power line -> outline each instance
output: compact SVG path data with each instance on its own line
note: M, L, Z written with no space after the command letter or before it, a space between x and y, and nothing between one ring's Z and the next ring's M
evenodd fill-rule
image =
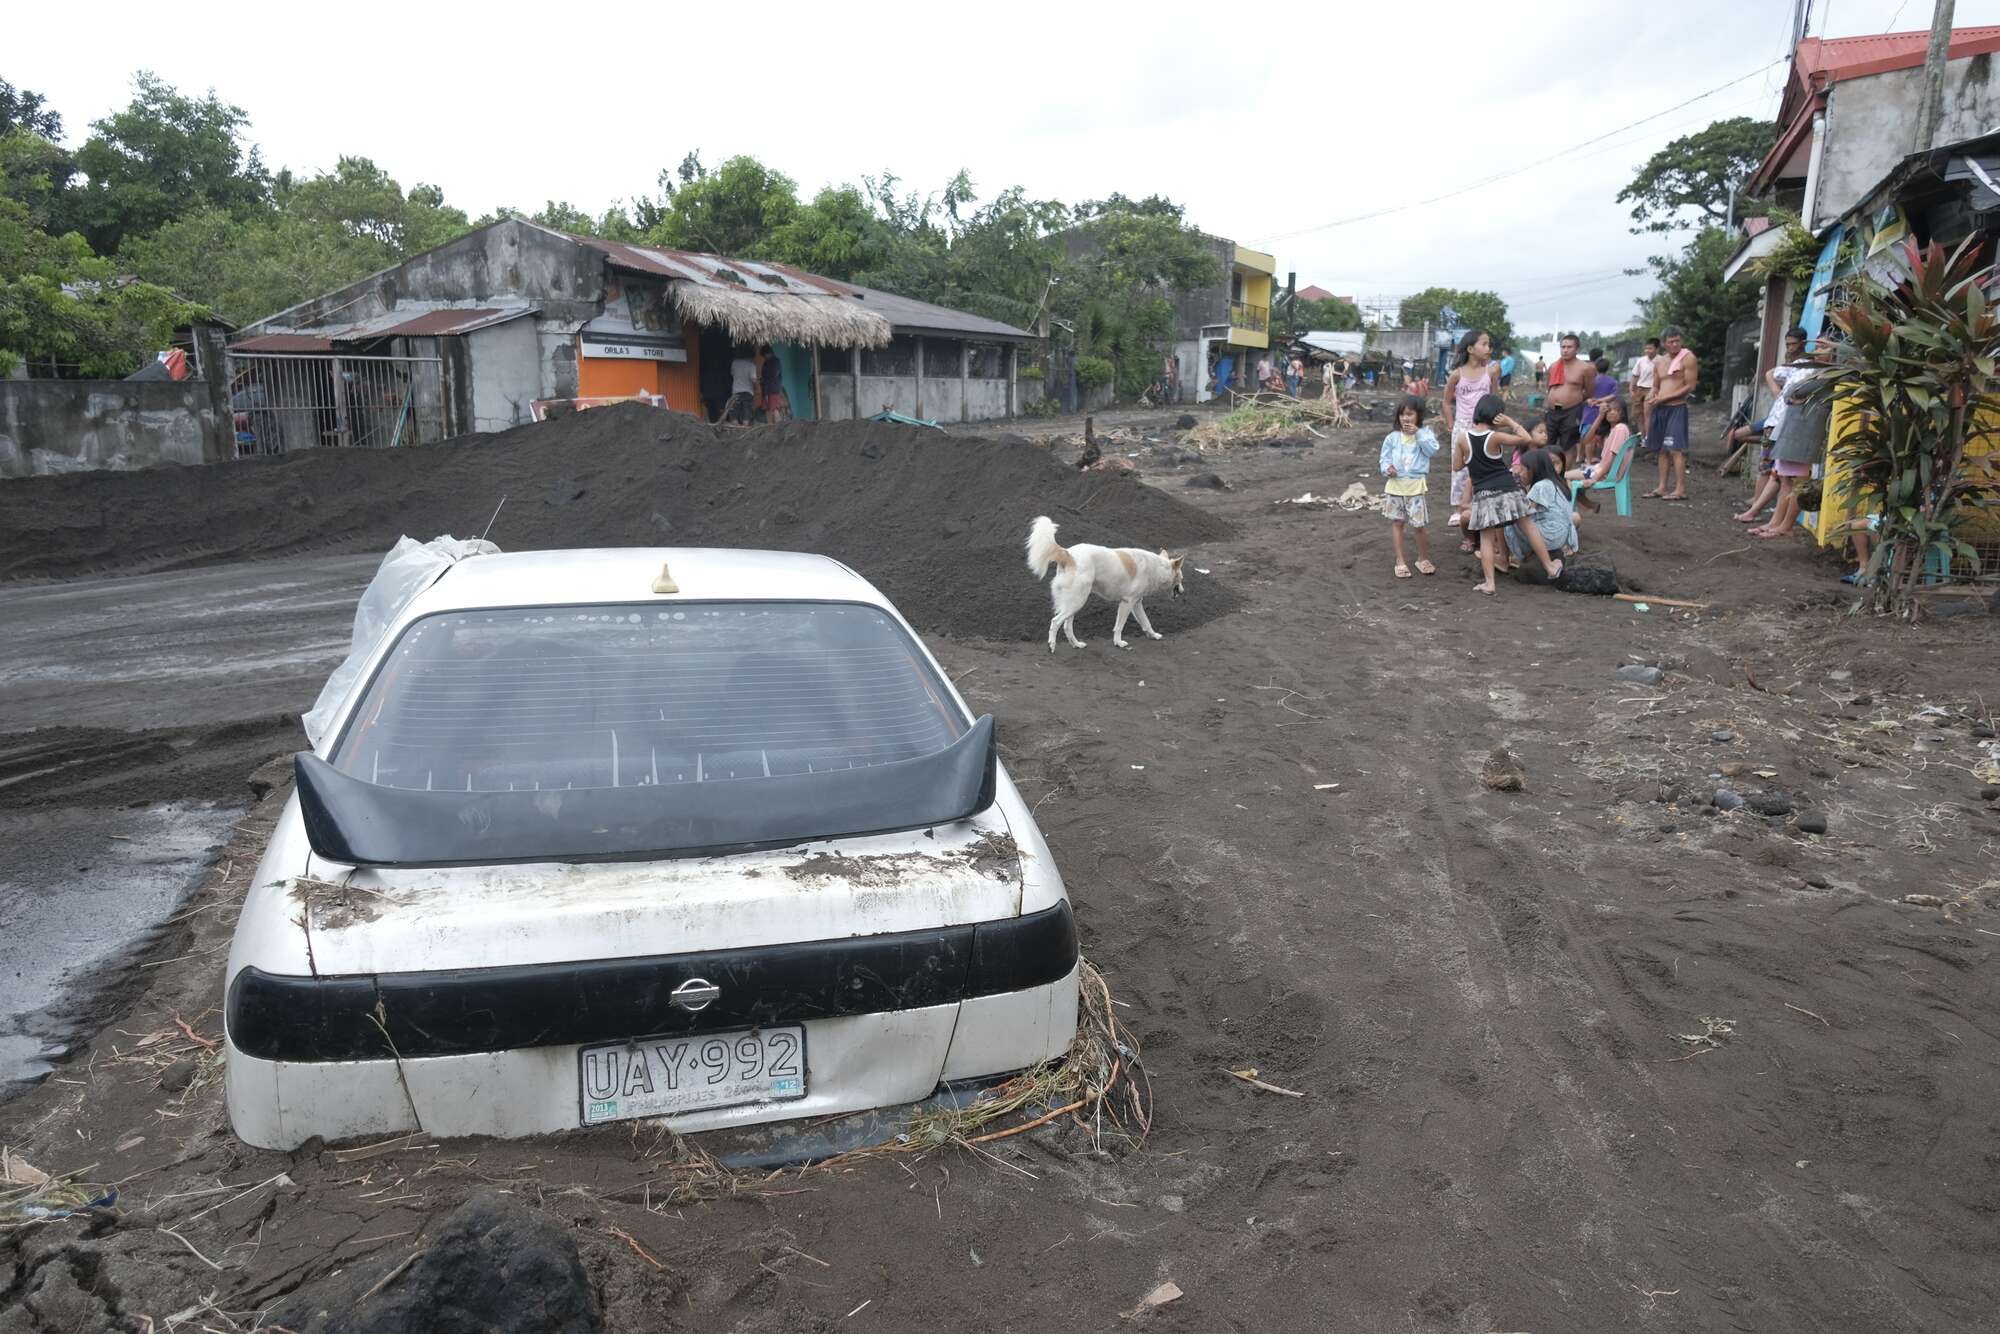
M1502 173L1487 177L1443 194L1285 233L1259 237L1268 245L1299 237L1396 214L1451 199L1519 175L1565 157L1617 135L1665 117L1745 81L1762 75L1779 61L1772 61L1759 68L1658 112Z

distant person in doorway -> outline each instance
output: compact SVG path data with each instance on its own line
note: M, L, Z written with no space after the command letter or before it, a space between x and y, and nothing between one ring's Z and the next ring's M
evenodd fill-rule
M1181 379L1179 359L1176 353L1170 351L1164 354L1161 380L1165 401L1170 404L1179 404L1181 395Z
M750 424L757 381L757 367L747 348L738 347L729 365L730 377L730 394L723 415L725 421L746 426Z
M719 347L712 351L705 340L700 352L699 385L707 420L712 423L720 422L728 405L731 384L730 365Z
M1286 374L1286 384L1289 396L1296 399L1301 396L1305 372L1305 366L1302 358L1295 353L1288 360Z
M789 418L788 403L783 386L783 371L781 362L768 344L760 348L761 364L760 375L766 422L774 423L784 422Z

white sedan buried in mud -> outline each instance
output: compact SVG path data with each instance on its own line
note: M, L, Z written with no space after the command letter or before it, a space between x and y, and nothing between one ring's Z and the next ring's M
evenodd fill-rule
M227 1108L238 1135L267 1148L419 1130L432 1135L527 1135L646 1116L692 1131L893 1106L927 1097L941 1084L1013 1072L1066 1052L1075 1033L1079 951L1066 892L1028 809L995 755L991 717L976 718L887 599L849 569L823 557L756 551L627 549L474 556L452 565L400 609L298 777L240 916L226 974Z

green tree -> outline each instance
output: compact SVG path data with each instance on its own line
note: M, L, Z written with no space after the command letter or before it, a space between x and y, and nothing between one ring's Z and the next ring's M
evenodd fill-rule
M859 273L882 266L887 259L892 237L859 188L849 185L823 188L810 202L801 206L763 241L762 257L842 280L854 279Z
M220 101L213 92L198 100L185 96L147 71L134 77L136 96L126 109L93 123L93 134L76 154L76 166L87 181L71 193L71 219L98 254L113 254L128 235L142 235L195 208L208 204L247 217L266 204L270 183L257 150L242 142L248 119L243 109Z
M526 217L537 224L568 233L583 235L598 235L596 221L585 211L565 201L548 200L542 209Z
M1630 204L1635 232L1665 232L1724 223L1728 215L1730 186L1744 179L1764 158L1773 144L1774 128L1772 121L1738 117L1714 122L1701 131L1674 140L1652 156L1616 198L1618 202ZM1738 218L1764 213L1766 206L1739 196L1736 209Z
M677 171L677 184L662 173L661 184L665 197L663 216L647 232L646 240L654 244L742 258L756 258L766 239L793 220L799 206L795 181L748 155L733 156L711 171L703 167L696 154L690 153Z
M1115 195L1104 201L1092 201L1073 210L1080 222L1072 229L1074 258L1056 267L1055 309L1075 327L1079 351L1108 358L1115 367L1119 393L1132 394L1144 389L1157 371L1159 353L1175 332L1172 294L1196 289L1220 281L1220 266L1205 236L1185 222L1182 207L1157 195L1137 202Z
M31 130L19 129L0 134L0 194L23 205L36 227L55 235L68 230L68 191L75 169L74 159L56 143Z
M1759 295L1753 284L1724 282L1723 271L1736 246L1735 238L1722 227L1714 225L1702 228L1678 256L1656 257L1649 261L1661 285L1654 294L1640 301L1641 326L1652 332L1677 324L1699 359L1701 388L1712 393L1720 387L1729 324L1755 314Z
M1404 299L1399 309L1398 322L1402 328L1422 328L1427 322L1434 330L1445 325L1440 312L1449 305L1457 314L1459 326L1465 330L1486 329L1490 335L1497 353L1501 348L1517 346L1517 340L1509 318L1506 304L1495 292L1432 287Z
M371 244L388 264L462 235L471 225L464 211L446 205L440 188L419 183L407 191L366 157L341 156L334 171L298 180L283 172L272 190L277 209L285 217L323 228L346 239Z
M1360 310L1354 303L1338 297L1321 300L1298 300L1296 314L1296 328L1299 332L1320 331L1350 331L1363 329L1364 323Z
M197 208L146 235L129 238L118 252L119 263L129 271L194 299L240 323L258 319L354 281L464 233L471 226L462 210L448 206L436 186L417 185L407 192L366 158L342 157L335 171L300 180L282 171L273 183L273 206L243 219L216 205Z
M0 375L6 375L21 360L50 363L88 378L118 377L131 373L168 340L175 326L197 313L194 306L155 284L119 279L114 264L92 254L83 238L73 232L56 238L34 226L26 207L14 199L0 199Z
M45 106L45 100L41 95L16 87L4 80L0 80L0 136L22 130L51 141L61 141L62 125L60 114Z

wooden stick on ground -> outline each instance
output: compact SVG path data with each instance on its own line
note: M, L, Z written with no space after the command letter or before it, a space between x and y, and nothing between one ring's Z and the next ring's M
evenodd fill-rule
M1706 602L1685 600L1654 596L1632 594L1620 592L1613 595L1615 600L1631 603L1643 603L1662 606L1701 609L1706 609L1711 605Z
M1303 1092L1292 1090L1268 1083L1256 1077L1256 1073L1253 1069L1243 1071L1231 1070L1225 1071L1231 1076L1262 1091L1295 1098L1302 1098L1307 1095Z

